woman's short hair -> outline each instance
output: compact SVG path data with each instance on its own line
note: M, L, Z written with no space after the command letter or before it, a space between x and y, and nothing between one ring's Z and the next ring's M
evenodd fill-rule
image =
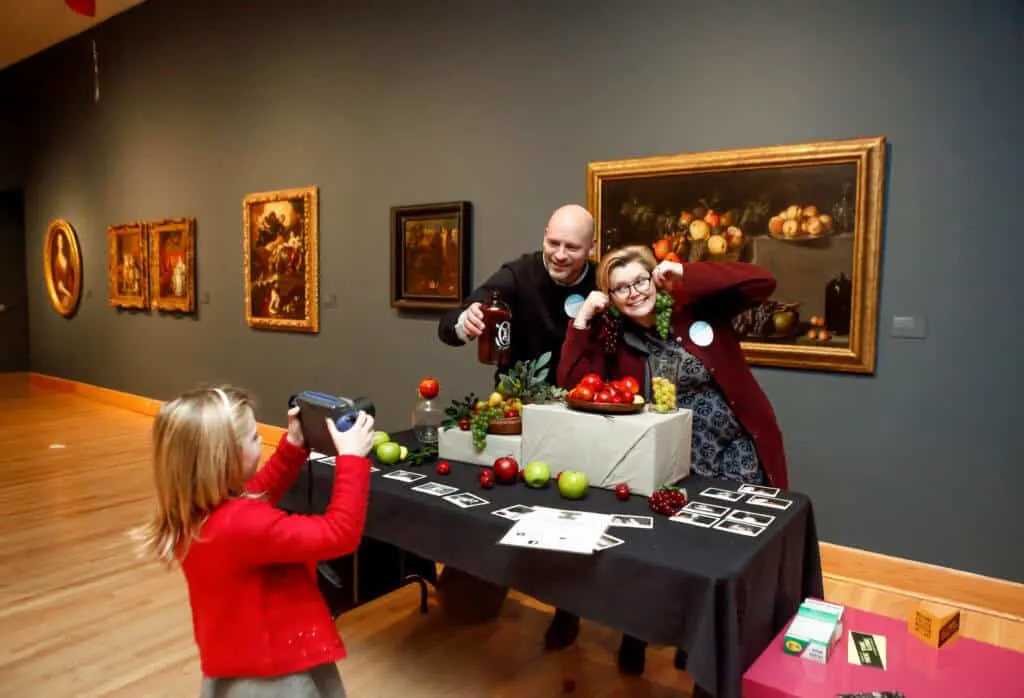
M608 252L602 257L596 273L596 284L598 289L605 294L609 293L610 287L610 274L616 269L637 261L649 271L653 271L657 265L657 261L652 251L649 247L641 245L631 245L614 249Z

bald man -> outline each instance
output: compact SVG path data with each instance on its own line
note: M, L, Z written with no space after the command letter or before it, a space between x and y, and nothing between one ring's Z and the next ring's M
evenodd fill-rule
M545 229L541 250L525 254L504 264L470 295L463 305L465 309L452 311L441 317L438 330L439 338L448 345L461 346L479 337L485 327L481 306L489 301L493 290L497 290L512 312L512 362L533 360L546 352L551 352L549 382L554 383L562 344L564 340L570 312L575 313L572 300L582 302L595 288L594 274L589 258L596 248L594 217L582 206L572 204L561 206L552 214Z

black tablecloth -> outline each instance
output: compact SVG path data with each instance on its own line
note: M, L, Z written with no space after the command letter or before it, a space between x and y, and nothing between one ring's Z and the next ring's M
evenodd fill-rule
M681 482L692 499L777 517L756 539L673 522L654 514L654 529L608 528L608 532L626 543L588 556L495 544L514 523L490 512L517 503L613 514L650 514L646 497L637 496L620 503L610 491L592 488L586 500L562 500L555 485L537 491L520 484L484 490L478 483L479 466L451 461L451 474L438 475L435 462L418 467L384 466L373 474L365 535L524 593L545 602L652 643L681 648L689 654L686 668L698 685L715 695L725 698L740 697L741 676L791 618L805 596L823 596L819 548L810 499L793 491L779 494L794 503L787 510L779 511L702 497L699 493L709 486L735 490L736 483L691 476ZM313 461L287 495L290 510L324 512L330 496L333 466ZM411 490L427 481L441 482L486 498L490 504L464 510L438 497ZM381 477L396 468L419 472L428 477L411 484ZM417 446L411 432L392 435L395 440L412 448Z

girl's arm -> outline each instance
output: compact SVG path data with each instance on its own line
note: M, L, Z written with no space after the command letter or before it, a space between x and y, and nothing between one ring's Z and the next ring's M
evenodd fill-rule
M336 459L332 497L324 514L318 516L290 515L267 502L254 500L232 508L222 525L227 532L225 542L242 560L251 564L269 564L307 562L346 556L356 551L362 539L366 516L371 464L368 458L351 455L338 455Z
M302 467L307 461L310 452L308 448L296 446L284 434L280 439L275 451L264 465L245 485L245 492L252 494L264 494L269 502L276 504L290 489L297 477Z
M767 300L776 289L776 280L768 270L754 264L739 262L695 262L683 264L683 279L675 281L672 289L677 305L700 305L713 315L730 318L747 308Z
M562 346L556 377L557 385L565 389L571 389L586 375L592 372L605 377L606 357L602 343L597 333L598 331L593 322L589 328L579 329L574 326L573 320L569 320L566 336Z

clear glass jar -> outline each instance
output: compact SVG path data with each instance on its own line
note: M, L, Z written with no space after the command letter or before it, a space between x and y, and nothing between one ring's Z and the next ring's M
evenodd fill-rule
M444 409L439 398L428 399L418 396L418 401L415 406L412 415L412 426L417 440L421 446L429 446L436 447L438 443L438 433L440 426L445 418Z
M677 386L680 373L682 369L682 357L675 354L667 354L660 356L652 356L649 360L651 387L651 399L649 405L651 411L659 413L668 413L677 411L678 407L677 396Z

